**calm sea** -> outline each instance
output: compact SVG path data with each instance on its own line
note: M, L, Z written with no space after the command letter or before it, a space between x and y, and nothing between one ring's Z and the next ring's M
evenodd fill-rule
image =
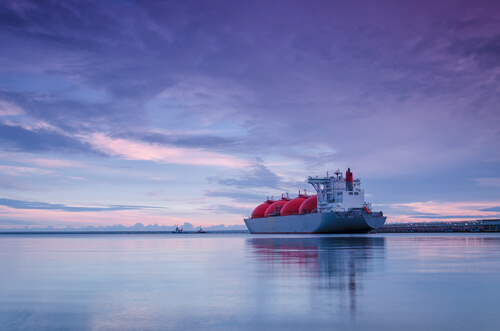
M87 235L0 235L0 330L157 330L216 329L308 330L321 329L372 330L499 330L500 323L500 234L410 234L331 235L169 234Z

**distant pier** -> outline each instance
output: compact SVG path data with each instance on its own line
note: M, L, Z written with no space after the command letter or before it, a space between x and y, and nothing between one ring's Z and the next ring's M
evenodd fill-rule
M478 220L470 221L448 222L429 222L407 223L387 224L375 231L378 233L407 233L430 232L500 232L500 219L493 219L491 220Z

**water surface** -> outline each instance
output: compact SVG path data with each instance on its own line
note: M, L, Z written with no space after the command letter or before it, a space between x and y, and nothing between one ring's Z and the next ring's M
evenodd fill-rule
M104 235L0 235L0 325L5 329L58 329L62 330L129 329L151 330L156 329L324 329L338 328L354 330L383 329L390 330L497 329L500 324L498 309L500 302L500 234L407 234L343 235L155 234Z

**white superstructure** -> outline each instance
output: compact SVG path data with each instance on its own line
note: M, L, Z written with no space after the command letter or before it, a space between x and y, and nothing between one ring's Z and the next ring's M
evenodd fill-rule
M338 212L347 211L350 209L363 208L365 207L369 210L371 210L371 205L365 202L364 195L364 191L360 186L360 179L353 180L350 168L346 173L346 177L342 177L342 173L339 169L335 172L335 176L319 177L309 177L307 182L314 187L317 193L317 204L318 212Z

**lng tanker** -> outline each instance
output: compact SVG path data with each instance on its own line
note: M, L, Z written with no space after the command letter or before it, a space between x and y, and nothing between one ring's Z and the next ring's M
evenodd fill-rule
M251 233L366 233L382 226L386 219L381 211L373 211L370 203L365 202L364 191L360 187L360 179L353 179L353 174L349 168L346 172L345 178L340 170L335 171L335 176L317 177L309 177L307 182L313 186L317 194L310 196L304 193L293 199L283 195L280 200L268 199L263 203L255 208L250 218L243 220Z

